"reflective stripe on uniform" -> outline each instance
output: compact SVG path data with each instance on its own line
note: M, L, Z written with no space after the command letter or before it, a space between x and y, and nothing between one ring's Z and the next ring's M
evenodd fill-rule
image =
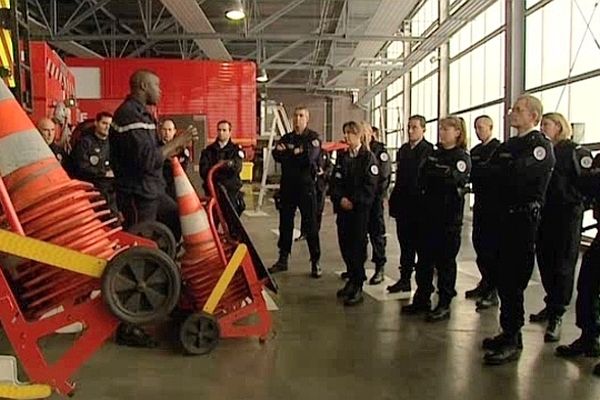
M206 230L210 227L207 215L205 210L202 209L191 214L180 217L182 232L183 236L196 234L202 232Z
M0 138L0 176L6 176L23 167L47 158L54 158L54 155L37 130L25 130L27 131L17 132L6 137Z
M138 129L142 129L151 130L156 129L156 124L153 123L137 122L122 126L117 125L113 122L110 127L115 130L115 131L119 133L123 133L132 130Z

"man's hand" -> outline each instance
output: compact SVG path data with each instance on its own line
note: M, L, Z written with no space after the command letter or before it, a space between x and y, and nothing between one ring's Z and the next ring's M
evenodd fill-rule
M293 153L295 154L293 155L298 155L302 153L303 152L303 148L299 147L300 148L294 148Z
M114 178L114 174L112 170L113 169L110 169L106 172L105 177L110 178Z
M166 144L163 148L162 153L165 158L169 158L179 153L187 146L189 142L199 140L199 135L196 127L190 125L182 135L177 136L170 142Z
M276 150L280 151L284 151L286 150L286 146L283 144L279 144L276 146Z
M349 211L353 209L353 205L351 201L348 198L344 197L340 200L340 205L344 210Z

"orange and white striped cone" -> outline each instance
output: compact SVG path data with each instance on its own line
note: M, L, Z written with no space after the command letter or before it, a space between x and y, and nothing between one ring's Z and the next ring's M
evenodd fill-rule
M209 253L213 253L217 251L216 239L211 230L208 215L193 187L176 156L171 159L174 178L176 195L179 208L180 220L185 251L183 262L187 264L199 262L206 259Z

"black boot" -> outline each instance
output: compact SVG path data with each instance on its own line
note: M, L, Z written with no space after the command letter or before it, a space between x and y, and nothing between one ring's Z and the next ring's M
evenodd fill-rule
M411 282L410 278L401 277L401 279L394 284L387 287L387 291L390 293L400 293L402 299L409 299L411 295Z
M312 277L316 279L321 278L322 274L322 270L320 266L318 261L313 261L315 262L311 262L311 277Z
M269 270L270 273L275 273L285 271L289 270L288 269L288 255L281 253L277 261Z
M480 299L476 303L476 310L478 311L498 306L499 305L499 301L496 289L492 289L484 293Z
M508 343L506 343L497 349L489 352L485 354L484 359L485 364L490 365L502 365L510 362L517 361L520 357L522 350L515 341L511 341Z
M560 340L561 335L562 317L560 316L553 316L549 318L548 324L545 331L544 340L546 343L557 342Z
M436 308L428 313L427 314L425 320L427 322L437 322L449 319L451 314L449 302L444 301L440 301Z
M482 348L485 350L495 351L501 348L502 346L511 341L511 337L503 332L498 335L491 337L485 338L482 342ZM522 344L522 336L519 332L516 339L518 347L522 349L523 345Z
M427 302L413 301L412 303L401 307L401 314L411 315L415 315L427 313L431 312L431 304Z
M363 299L362 288L362 284L358 284L354 283L355 284L351 284L351 288L349 292L345 298L344 299L344 305L347 306L354 306L359 304L363 302L364 298Z
M583 355L587 357L596 357L600 356L600 343L597 337L592 336L583 334L581 336L569 345L562 345L557 347L555 351L556 356L568 358L575 357Z
M483 280L481 280L477 285L476 287L472 289L465 292L465 298L470 299L477 299L481 297L486 291L486 286Z
M118 328L116 334L116 344L133 347L150 348L154 348L158 346L158 343L147 334L144 330L139 327L129 324L121 323Z
M383 265L381 266L376 266L375 272L374 274L369 281L370 286L371 285L376 285L382 283L384 280L384 267Z
M341 289L338 290L336 294L337 298L346 298L350 293L352 289L352 284L350 281L346 281L346 282L345 286Z
M542 310L535 314L530 314L529 321L533 323L538 323L548 321L549 316L547 308L546 307L542 309Z

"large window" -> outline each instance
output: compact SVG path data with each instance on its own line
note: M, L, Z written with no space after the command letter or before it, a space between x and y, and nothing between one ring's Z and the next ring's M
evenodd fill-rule
M438 20L439 5L438 0L427 0L411 20L411 31L412 35L419 36L423 34L432 24Z
M600 142L600 117L596 99L600 86L600 7L597 1L581 0L554 0L527 16L526 23L526 72L525 77L526 89L540 96L546 112L555 111L563 113L571 122L585 123L584 143ZM530 6L538 2L528 1L527 5ZM581 74L588 74L584 80Z

